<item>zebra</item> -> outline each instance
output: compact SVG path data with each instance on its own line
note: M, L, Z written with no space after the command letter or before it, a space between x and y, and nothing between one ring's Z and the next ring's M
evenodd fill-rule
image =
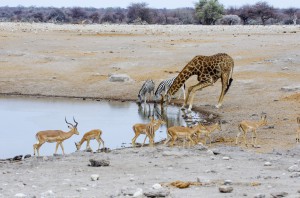
M150 79L151 80L146 80L146 81L142 86L138 94L138 102L141 103L144 98L144 102L146 105L146 95L148 92L151 97L151 91L154 95L154 91L155 85L154 81Z
M170 88L174 81L176 77L172 77L174 78L167 79L162 81L158 86L154 94L155 96L155 100L158 100L160 97L162 92L165 91L165 95L166 94L169 88ZM184 96L184 101L185 99L185 83L181 88L182 91ZM178 100L181 96L181 92L178 97Z

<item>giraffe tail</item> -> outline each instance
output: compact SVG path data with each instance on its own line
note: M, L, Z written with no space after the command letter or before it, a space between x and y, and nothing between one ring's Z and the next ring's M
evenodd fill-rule
M234 65L233 64L231 70L230 74L230 78L228 82L227 88L225 90L224 96L226 94L230 87L233 80L232 76L233 72Z

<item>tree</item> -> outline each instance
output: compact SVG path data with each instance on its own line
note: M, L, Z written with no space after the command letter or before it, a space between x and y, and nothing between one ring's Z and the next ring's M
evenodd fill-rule
M267 20L271 18L275 17L275 14L273 6L271 6L266 2L257 2L254 6L254 14L260 18L263 25L265 25Z
M146 3L132 3L128 8L127 17L130 23L131 23L137 19L140 19L142 21L146 21L147 23L151 23L151 18L150 9L148 8Z
M195 4L196 16L198 19L202 24L210 25L215 24L216 21L221 18L224 11L224 6L217 1L219 0L199 0L199 2Z
M285 10L284 9L284 14L288 15L289 19L289 21L295 25L296 25L297 19L298 18L297 15L298 9L296 8L289 8Z
M242 20L244 25L248 24L248 20L252 17L254 16L254 10L253 6L247 5L242 6L238 11L237 14L241 19Z

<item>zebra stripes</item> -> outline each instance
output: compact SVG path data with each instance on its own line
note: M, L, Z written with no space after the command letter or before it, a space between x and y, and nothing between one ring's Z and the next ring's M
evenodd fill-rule
M150 96L152 91L153 94L154 92L155 84L153 80L146 80L146 81L142 86L138 94L138 99L140 103L141 103L144 98L144 103L146 103L146 95L148 92Z
M167 79L162 81L158 86L154 94L155 95L155 99L157 100L159 99L162 92L165 91L165 95L173 83L176 78L177 77L172 77L174 78ZM184 100L185 98L185 83L181 88L184 95ZM178 99L179 99L181 95L180 93Z

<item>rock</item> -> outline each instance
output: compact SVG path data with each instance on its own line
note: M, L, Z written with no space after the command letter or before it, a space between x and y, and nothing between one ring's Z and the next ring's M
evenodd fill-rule
M265 194L257 194L253 197L256 198L265 198L266 197Z
M207 154L212 155L214 155L214 152L211 150L207 150Z
M278 192L274 193L271 193L271 196L274 198L278 198L285 197L289 194L286 192Z
M300 173L296 172L295 172L291 175L289 176L292 178L296 178L300 177Z
M229 160L231 158L224 156L226 157L221 158L224 160Z
M23 156L24 155L19 155L17 156L16 156L11 160L16 161L21 161Z
M214 115L213 117L213 114L210 114L208 117L208 119L213 119Z
M224 193L231 193L233 191L233 187L227 185L223 185L219 187L219 192Z
M133 80L126 74L113 74L109 77L109 81L112 82L127 82Z
M143 190L140 188L139 187L133 195L133 197L138 197L142 198L143 194Z
M32 155L28 154L24 156L24 159L30 158L31 156Z
M110 164L111 163L107 160L101 160L91 159L89 160L91 164L90 165L90 166L95 167L105 166L109 166Z
M94 181L99 180L99 175L97 174L92 174L91 176L91 180Z
M288 92L295 91L299 91L300 89L300 85L292 85L290 86L286 86L281 88L282 91Z
M14 195L16 196L14 197L26 197L28 196L22 193L18 193Z
M169 189L162 188L160 189L156 189L150 188L152 189L147 189L144 193L145 196L148 197L165 197L169 196L170 192Z
M162 188L162 186L161 185L157 183L158 184L154 184L152 187L153 189L157 189L157 190Z
M225 180L224 183L224 185L232 185L232 181L230 180Z
M272 166L272 163L270 162L266 162L265 161L264 166Z
M54 197L54 192L52 190L48 190L48 191L41 193L41 197Z
M122 195L127 196L133 196L137 191L138 190L132 187L130 187L124 186L126 187L122 187L121 192Z
M289 167L288 170L290 172L300 172L300 167L297 165L293 165Z

